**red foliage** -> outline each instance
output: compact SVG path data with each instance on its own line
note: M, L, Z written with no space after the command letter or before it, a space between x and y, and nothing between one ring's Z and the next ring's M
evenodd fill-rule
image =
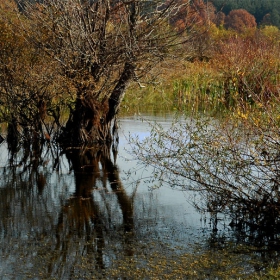
M232 10L225 18L225 22L224 24L225 28L230 29L232 29L238 32L242 32L246 30L246 29L255 28L256 28L257 25L255 17L244 9L238 9L236 10Z
M218 26L223 26L225 21L225 19L226 15L222 12L220 10L217 14L216 12L216 17L214 21L214 22L216 25L216 26L220 27Z
M271 16L269 13L267 14L265 14L261 22L261 25L272 25Z
M174 15L172 19L172 23L176 26L179 31L181 31L187 28L194 26L203 26L210 23L210 22L214 22L215 18L215 9L214 5L210 2L205 3L203 0L195 0L191 1L187 0L180 0L178 4L182 5L186 4Z

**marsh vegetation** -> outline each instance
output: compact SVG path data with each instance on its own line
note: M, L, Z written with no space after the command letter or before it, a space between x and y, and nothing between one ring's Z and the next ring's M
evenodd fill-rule
M225 14L216 9L219 1L115 1L99 0L95 1L65 0L21 1L5 0L0 2L0 128L1 256L0 273L5 277L56 278L123 278L128 277L155 278L161 276L172 279L178 277L216 279L246 278L251 279L273 279L279 276L280 195L279 191L280 53L280 32L268 16L257 20L247 11L238 9ZM146 122L142 117L147 111L150 121ZM174 119L158 117L159 112ZM221 258L213 261L213 255ZM122 132L128 121L129 127Z

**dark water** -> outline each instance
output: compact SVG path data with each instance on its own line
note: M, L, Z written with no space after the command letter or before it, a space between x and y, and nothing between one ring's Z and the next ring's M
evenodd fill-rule
M197 212L191 204L194 195L167 187L151 190L148 178L152 175L150 170L141 168L131 158L127 141L128 134L137 135L142 138L149 134L149 125L141 119L132 117L121 119L120 125L118 155L106 150L101 152L94 149L85 151L73 150L63 155L52 147L46 147L40 152L42 156L38 159L32 147L29 153L20 151L11 164L5 141L0 147L0 279L103 279L114 262L126 257L134 258L148 256L156 251L166 255L170 252L191 252L194 244L207 248L212 238L213 232L209 223L209 219ZM146 117L155 120L167 127L171 124L172 116L152 117ZM219 232L223 235L230 231L229 227L220 223Z
M101 278L114 261L125 256L136 256L141 253L149 254L161 248L177 248L187 251L192 243L202 243L207 232L207 228L201 218L188 201L188 194L168 188L162 188L151 191L145 181L138 182L138 178L150 177L150 170L140 170L131 174L126 172L137 166L126 151L129 147L126 138L129 133L143 137L149 133L148 123L134 117L121 119L119 135L120 139L117 160L111 152L105 151L106 155L95 151L85 152L81 155L79 150L59 156L59 152L50 147L43 149L42 156L39 160L31 149L29 154L19 151L19 156L9 165L9 158L5 141L0 147L0 201L0 279L65 279L91 277ZM171 116L156 118L164 125L170 125Z

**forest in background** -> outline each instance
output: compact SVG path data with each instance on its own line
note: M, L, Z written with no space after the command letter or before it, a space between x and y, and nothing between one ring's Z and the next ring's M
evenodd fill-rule
M270 24L275 26L280 27L280 1L278 0L235 0L211 0L211 1L218 11L224 12L227 16L231 10L240 9L244 9L254 16L258 25L265 24Z
M208 1L175 1L180 9L161 20L152 13L150 19L145 13L139 14L134 7L145 1L117 1L97 0L102 5L106 3L120 3L113 9L95 7L98 12L89 15L81 3L98 3L90 0L48 0L53 4L52 9L45 5L32 6L32 13L23 13L12 0L1 0L0 5L0 123L8 124L7 142L13 144L9 147L11 158L19 151L18 142L28 151L21 162L26 162L27 156L37 161L41 142L56 143L55 132L57 128L63 133L67 127L64 123L68 112L70 124L74 113L81 107L78 123L95 137L95 132L107 132L100 129L104 123L108 108L104 106L115 91L115 83L126 79L132 82L123 99L118 99L122 112L131 113L135 107L141 107L139 111L146 112L148 105L183 110L189 105L194 112L212 113L213 109L223 113L213 130L213 122L198 118L195 126L182 121L181 126L175 125L166 134L156 127L153 139L147 138L146 143L136 144L135 156L146 164L155 166L158 177L179 184L178 176L192 180L202 187L206 208L211 213L227 210L232 215L233 221L240 231L256 233L270 233L268 240L279 240L280 210L279 162L280 88L280 30L269 21L259 23L253 15L241 7L226 13L225 7L218 9ZM95 155L87 154L81 148L81 155L85 154L92 166L100 166ZM91 32L93 17L100 27ZM72 141L65 151L77 150ZM73 157L73 162L78 163L76 170L80 170L79 160ZM125 90L127 85L125 80L120 87ZM77 5L68 10L69 2ZM104 10L111 13L108 19ZM173 150L169 150L171 138ZM109 158L107 148L104 155ZM113 129L118 125L114 120ZM128 10L125 5L130 5Z
M178 8L157 25L157 34L143 32L142 21L134 21L139 33L137 39L142 38L134 52L139 51L139 45L146 53L145 57L139 54L140 59L148 59L147 72L133 74L132 82L127 91L120 107L122 113L131 113L141 106L143 110L151 107L159 109L182 108L190 106L201 110L201 104L207 105L208 111L224 108L237 108L240 116L247 116L246 110L254 105L260 107L264 104L278 103L279 93L279 52L280 30L268 20L270 16L264 16L267 21L261 20L262 25L254 16L240 6L231 6L234 10L226 10L230 3L241 3L241 1L226 1L227 6L218 1L188 0L173 1ZM0 103L0 123L12 123L20 117L20 124L26 127L39 121L39 138L48 139L53 130L53 126L47 127L48 120L61 129L65 110L73 111L77 90L91 92L98 83L90 81L95 79L90 71L100 71L101 67L95 67L93 61L84 61L85 44L80 44L79 40L88 40L79 37L75 23L72 27L78 46L71 46L71 39L63 51L64 45L69 39L60 28L61 21L54 21L60 14L54 13L44 29L38 28L44 25L40 3L34 16L29 19L23 14L19 14L31 0L5 0L0 2ZM108 77L113 68L108 66L119 61L110 55L110 44L117 44L114 40L110 42L106 39L110 63L103 58ZM112 39L117 29L111 29L110 24L123 20L112 15L106 30ZM155 41L146 41L146 33L154 39L161 35L163 48L154 45ZM126 42L117 42L125 44L116 46L117 50L123 50L124 58L127 51ZM62 66L56 55L69 60L69 64ZM100 42L98 57L99 61L105 55ZM168 33L171 38L176 38L178 43L174 44L174 39L168 41L169 47L164 36ZM117 10L125 20L127 11L119 10ZM266 15L270 12L267 1L259 1L268 6ZM145 18L146 12L144 8L140 17ZM107 94L103 87L101 87L103 96ZM112 3L127 3L122 1L112 1ZM60 24L52 30L51 25ZM157 50L150 53L151 46ZM122 68L123 60L118 67ZM269 1L271 5L277 2ZM101 78L99 82L107 81ZM65 35L64 41L60 38ZM147 27L153 28L152 24ZM89 63L93 66L88 68Z
M188 34L188 38L184 44L176 48L162 63L158 70L154 75L157 82L139 87L135 85L126 95L123 106L124 111L129 111L133 106L146 105L158 108L194 108L208 112L225 110L223 108L236 108L243 113L254 105L263 103L272 102L278 103L279 89L279 52L280 32L277 26L272 24L267 13L261 21L257 21L255 17L241 6L231 6L239 9L233 10L227 10L225 5L217 6L222 3L214 0L215 6L209 1L197 0L191 1L181 0L180 3L192 3L188 7L188 13L178 12L169 21L179 34ZM259 1L268 8L262 11L269 11L269 4L276 4L280 1ZM244 1L232 1L241 5ZM227 5L232 2L226 1Z
M257 26L273 25L279 27L280 27L280 0L270 1L259 0L255 1L247 0L232 1L214 0L209 1L207 0L180 0L179 3L185 3L190 5L190 11L189 15L193 14L189 23L196 23L205 17L209 21L215 24L219 27L224 27L227 29L237 29L237 25L232 24L233 21L238 21L248 27ZM185 14L177 14L177 20L180 20L180 28L186 20Z
M213 19L213 15L210 14L214 12L218 16L219 20L217 22L222 18L226 18L232 10L244 9L245 10L255 17L256 22L258 26L263 25L272 25L280 27L280 1L278 0L225 0L188 0L179 0L178 3L183 2L190 3L190 6L196 6L197 12L202 12L205 6L207 6L209 16ZM29 3L36 2L40 3L40 0L15 0L20 8L24 7L25 3Z

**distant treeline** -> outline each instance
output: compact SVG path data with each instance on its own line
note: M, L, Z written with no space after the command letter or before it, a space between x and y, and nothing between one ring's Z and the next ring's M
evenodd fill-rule
M215 8L216 8L216 12L221 12L228 16L230 11L238 9L244 9L254 16L258 25L272 25L276 26L280 29L280 0L209 0L192 0L190 4L200 5L199 2L207 4L208 3L212 3ZM26 2L32 3L37 2L42 2L42 0L14 0L22 9ZM185 2L185 0L182 0L178 2Z
M228 15L231 10L240 9L244 9L254 16L258 25L267 24L275 25L280 29L280 0L211 0L212 4L216 7L217 11L220 11ZM203 2L209 2L208 0Z

